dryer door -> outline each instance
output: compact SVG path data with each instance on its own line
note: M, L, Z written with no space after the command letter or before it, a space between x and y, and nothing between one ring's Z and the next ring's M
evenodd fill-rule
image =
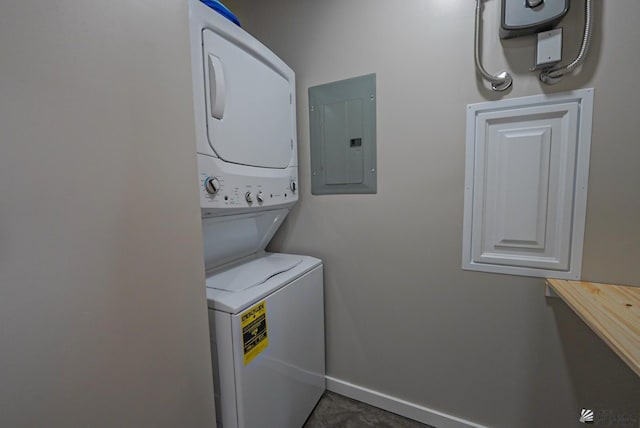
M245 165L272 168L287 168L292 160L295 123L295 115L293 103L294 77L293 72L269 50L249 37L245 45L241 40L228 38L210 29L204 29L202 33L203 41L203 55L208 141L217 156L227 162Z

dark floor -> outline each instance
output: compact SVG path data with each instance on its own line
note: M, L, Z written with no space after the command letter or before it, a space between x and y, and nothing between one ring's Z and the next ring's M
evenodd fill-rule
M426 425L380 409L337 394L327 390L305 424L303 428L356 428L365 427L388 428L433 428Z

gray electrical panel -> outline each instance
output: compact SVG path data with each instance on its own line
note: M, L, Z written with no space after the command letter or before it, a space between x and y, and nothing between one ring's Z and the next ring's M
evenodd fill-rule
M376 74L367 75L316 86L309 88L310 135L311 155L311 185L312 194L358 194L377 193L376 142Z

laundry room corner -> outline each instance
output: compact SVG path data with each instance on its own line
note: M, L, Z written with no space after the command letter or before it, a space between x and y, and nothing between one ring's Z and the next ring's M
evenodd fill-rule
M639 95L633 71L640 67L634 45L624 41L640 37L629 16L640 15L639 5L631 1L594 5L597 26L589 55L580 72L554 86L544 86L529 69L536 48L519 38L500 42L496 29L499 21L498 1L484 1L483 61L492 69L511 69L516 84L504 94L494 93L474 73L474 3L463 1L411 1L400 4L380 1L316 2L233 0L245 29L264 41L297 72L300 202L275 236L270 249L321 257L325 264L327 379L343 386L341 392L364 398L382 394L412 405L434 411L481 426L522 426L535 414L535 426L563 427L576 425L579 408L593 403L612 408L633 406L640 389L638 378L565 304L544 297L544 279L463 271L461 265L465 162L465 112L467 104L539 94L552 94L590 86L596 92L582 275L586 280L639 285L640 230L637 218L640 147L635 141L635 100ZM377 75L378 191L373 195L311 195L308 87L371 73ZM584 2L575 0L563 24L565 35L582 32ZM578 53L580 37L565 38L567 57ZM579 348L591 356L585 362Z
M67 0L0 1L0 428L328 428L578 428L586 425L640 428L640 140L638 136L640 0L177 0L106 2Z

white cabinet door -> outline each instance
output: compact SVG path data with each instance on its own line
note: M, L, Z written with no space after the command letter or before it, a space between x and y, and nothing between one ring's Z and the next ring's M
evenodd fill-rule
M469 106L468 115L467 168L463 265L466 269L536 276L575 278L579 276L583 234L591 127L591 100L592 90L562 95L530 97Z

